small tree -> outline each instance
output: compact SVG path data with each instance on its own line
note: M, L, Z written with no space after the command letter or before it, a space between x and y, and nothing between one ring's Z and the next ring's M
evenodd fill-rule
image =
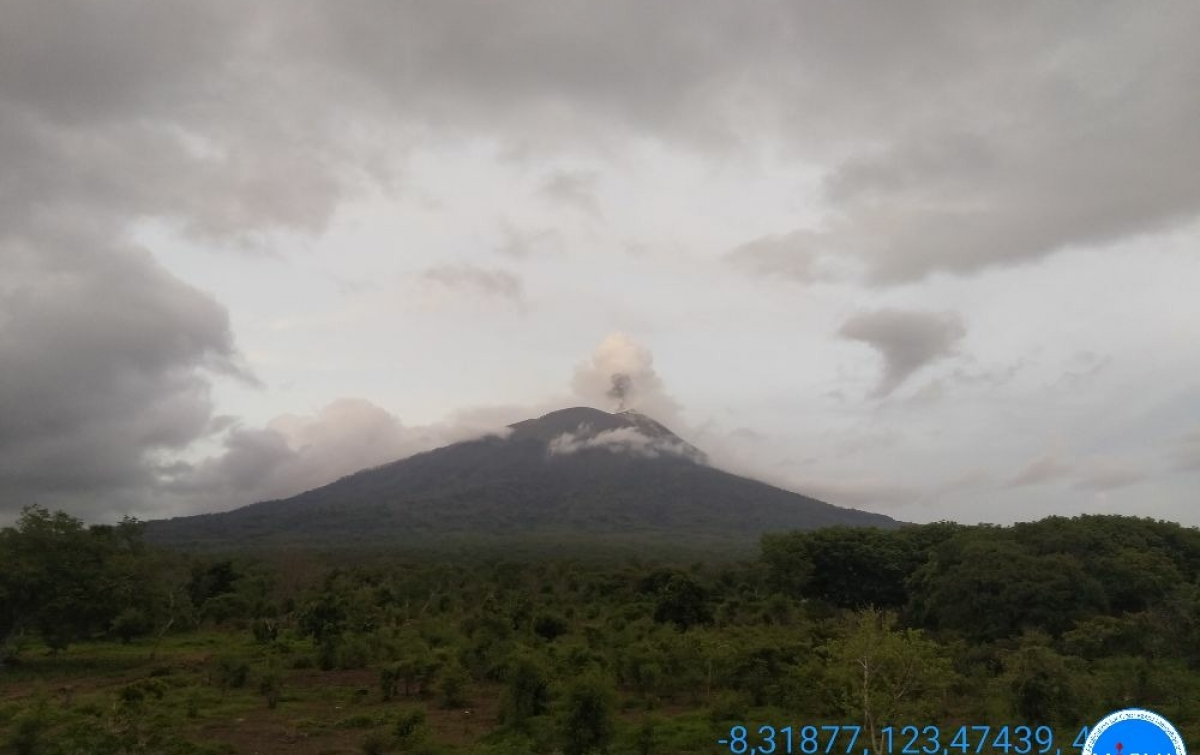
M634 741L634 745L638 755L652 755L656 750L656 746L658 739L657 731L659 724L655 718L651 717L647 717L642 721L637 730Z
M502 698L500 717L504 724L517 728L523 728L530 718L544 714L548 710L550 678L544 665L532 656L523 655L516 658L509 666L507 676L507 685Z
M682 630L686 630L696 625L712 623L713 618L708 591L689 576L680 574L670 578L658 593L658 599L653 618L658 623L672 623Z
M116 616L111 623L110 631L120 639L122 643L128 643L136 637L148 634L152 628L152 622L144 610L134 607L126 609Z
M424 710L415 707L401 710L397 715L396 722L393 728L393 739L399 745L407 748L420 743L425 739L427 731L426 726L426 716Z
M569 685L559 715L559 726L562 737L564 755L585 755L596 752L606 752L613 736L613 718L616 696L612 683L592 673L576 679Z
M1073 724L1083 719L1086 706L1081 703L1085 695L1077 681L1084 673L1080 659L1063 656L1050 647L1050 637L1041 632L1030 632L1022 637L1020 647L1005 657L1003 679L1009 693L1010 707L1019 720L1044 722L1050 724Z
M265 671L260 679L259 689L261 694L265 697L268 708L274 710L277 706L281 697L282 685L282 678L280 674L274 667L270 667Z
M246 659L237 655L225 655L218 658L216 662L217 681L219 687L223 690L245 687L249 675L250 667Z
M397 663L386 664L380 668L379 675L381 697L384 702L388 702L392 700L396 694L400 675L401 674Z
M441 705L445 708L463 708L468 704L467 689L470 679L465 669L456 661L451 661L442 669L438 683L438 689Z
M828 672L833 687L841 692L842 714L859 715L874 752L882 752L878 728L887 722L927 719L944 709L944 695L954 676L950 663L936 643L925 638L921 630L897 630L894 614L870 608L855 612L843 638L834 640L825 647L831 659Z

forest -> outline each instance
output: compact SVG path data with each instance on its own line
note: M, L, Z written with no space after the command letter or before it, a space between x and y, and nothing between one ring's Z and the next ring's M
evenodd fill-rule
M687 561L651 554L454 558L380 550L354 553L282 548L271 552L185 553L148 546L138 521L90 526L64 513L32 507L0 534L0 751L28 755L148 753L337 753L622 754L746 752L747 742L767 752L762 725L797 733L775 752L815 752L804 727L860 726L859 750L902 753L901 726L940 726L948 753L968 752L968 743L948 741L958 726L1024 726L1069 755L1088 725L1122 706L1150 707L1174 722L1189 746L1200 746L1200 529L1126 516L1055 517L1006 527L936 523L889 530L841 527L765 535L754 557ZM969 751L1030 753L1015 738Z

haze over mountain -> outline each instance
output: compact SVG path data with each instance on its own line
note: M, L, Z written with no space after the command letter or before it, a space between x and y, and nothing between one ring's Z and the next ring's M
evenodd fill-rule
M148 535L157 542L184 547L277 545L299 543L337 547L358 544L424 545L443 538L606 537L662 538L674 541L752 543L762 532L841 525L893 527L899 523L887 516L839 507L709 466L705 454L653 419L636 411L613 413L576 406L510 425L506 433L458 443L356 473L291 498L261 502L230 511L149 522Z

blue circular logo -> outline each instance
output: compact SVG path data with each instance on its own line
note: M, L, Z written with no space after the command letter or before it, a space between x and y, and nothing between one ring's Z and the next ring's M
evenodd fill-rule
M1187 755L1182 738L1173 725L1160 715L1144 709L1131 708L1112 713L1101 720L1091 731L1084 745L1082 755Z

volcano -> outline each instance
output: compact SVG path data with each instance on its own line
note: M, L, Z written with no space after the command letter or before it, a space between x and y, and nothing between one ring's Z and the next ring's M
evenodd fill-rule
M302 545L335 548L369 545L421 548L435 543L506 542L534 538L546 543L585 543L591 540L641 542L754 544L763 532L841 526L896 527L900 523L882 515L837 506L711 467L704 453L655 420L632 410L615 414L579 406L510 425L506 433L457 443L359 472L290 498L256 503L230 511L147 522L147 538L160 544L188 548Z

